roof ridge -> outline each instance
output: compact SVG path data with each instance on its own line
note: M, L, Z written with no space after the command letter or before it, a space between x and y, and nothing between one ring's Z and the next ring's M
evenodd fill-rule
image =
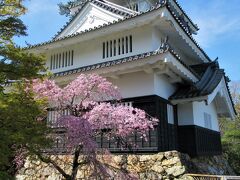
M103 0L105 1L101 3L105 3L109 5L114 7L115 9L115 7L123 9L123 10L134 14L134 13L138 13L138 12L133 10L120 5L110 2L111 1Z

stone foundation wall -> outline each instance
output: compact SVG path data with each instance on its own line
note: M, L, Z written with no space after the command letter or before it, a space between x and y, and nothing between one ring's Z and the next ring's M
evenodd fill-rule
M191 173L201 173L201 166L203 166L206 170L208 166L216 170L212 171L212 173L219 174L220 171L222 175L223 174L229 174L225 167L220 168L215 164L203 165L196 159L195 158L193 162L188 155L180 153L176 151L172 151L168 152L164 152L156 154L140 155L112 155L111 160L111 166L118 169L125 169L132 173L138 175L139 179L143 180L150 179L148 180L173 179L191 179L184 174ZM44 163L36 159L32 159L28 158L25 163L23 168L19 171L16 177L17 180L33 180L37 179L44 180L62 180L63 178L58 171L57 171L50 165ZM72 158L71 156L61 155L63 156L51 156L51 158L55 159L60 166L68 173L71 169L71 165L70 165ZM88 179L88 175L91 170L86 166L82 166L78 171L77 179ZM101 161L110 162L104 159L109 159L101 156ZM223 162L221 166L225 166ZM198 168L199 163L201 164Z

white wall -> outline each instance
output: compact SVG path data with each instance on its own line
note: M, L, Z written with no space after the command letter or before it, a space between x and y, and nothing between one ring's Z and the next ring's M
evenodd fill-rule
M65 47L57 49L47 53L47 64L46 62L47 67L50 67L50 58L52 54L54 54L63 52L67 50L74 50L74 66L71 66L52 70L53 73L64 71L80 67L94 64L108 61L115 60L126 57L151 51L153 50L152 43L152 29L149 27L141 27L143 28L134 29L130 31L127 31L107 36L109 37L100 38L85 42L80 43L73 46ZM103 49L102 44L107 41L116 39L124 37L131 35L132 35L133 47L133 51L131 54L130 52L112 57L106 58L103 59Z
M152 49L156 49L155 50L159 48L161 43L161 39L162 41L165 37L166 36L162 34L157 28L153 28L152 33Z
M212 130L219 131L219 126L216 108L213 101L210 105L206 105L205 102L201 101L203 102L195 102L184 104L179 104L178 107L178 121L179 125L195 125L206 128L205 126L204 119L204 113L207 113L211 115L211 118Z
M77 15L74 20L58 37L62 37L79 32L92 28L97 27L100 25L102 25L105 23L112 22L115 20L122 19L122 16L108 11L95 5L90 3L91 4L87 4L81 11L80 14Z
M194 125L193 107L192 103L188 103L186 104L179 104L178 107L178 124L182 126L185 125Z
M154 94L155 94L165 99L167 99L175 92L176 88L176 86L175 86L169 82L168 78L164 75L159 75L155 74L154 77Z
M109 79L114 85L118 86L123 97L124 98L134 97L152 95L157 95L165 99L168 99L170 95L172 95L175 89L175 87L168 82L166 77L163 75L148 74L144 72L140 71L142 72L128 73L130 74L121 75L119 79Z
M153 95L154 93L154 78L153 74L147 74L143 72L136 72L138 73L133 73L125 75L121 75L119 79L110 79L110 81L120 89L121 95L124 97L122 98L137 97L142 96Z
M193 105L194 120L194 124L195 124L199 126L204 127L204 113L207 113L211 115L211 118L212 130L219 131L219 126L217 114L216 108L213 101L210 105L206 105L205 102L201 101L203 102L194 102Z

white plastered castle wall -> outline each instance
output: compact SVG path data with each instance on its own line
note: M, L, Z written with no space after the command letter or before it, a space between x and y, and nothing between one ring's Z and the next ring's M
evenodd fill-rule
M155 94L165 99L167 99L175 92L176 88L176 86L175 86L169 82L168 78L164 75L160 75L156 74L154 76L154 94Z
M154 78L153 74L147 74L143 72L137 72L133 73L124 75L121 75L119 79L109 79L112 83L118 87L120 91L123 98L127 98L144 96L153 95L154 93Z
M203 127L205 127L204 122L204 113L206 113L210 115L211 117L212 130L219 131L219 126L218 122L217 111L213 101L211 104L207 105L205 105L207 104L203 101L199 102L193 102L193 108L194 120L194 124Z
M63 67L64 68L53 69L52 72L55 73L77 68L85 66L99 63L114 60L139 54L146 52L152 51L154 50L152 46L152 31L151 27L144 26L141 28L137 28L130 31L125 31L120 33L116 33L108 36L99 38L73 45L73 46L66 47L55 49L51 51L47 52L47 64L46 62L47 67L50 67L50 63L51 55L61 53L70 50L74 50L74 55L73 66ZM132 46L133 50L134 51L123 54L114 56L113 57L103 58L103 42L104 42L124 37L132 35L132 41L133 45Z
M193 107L192 103L188 103L184 104L178 104L178 125L182 126L187 125L194 125Z
M112 22L115 20L122 19L123 17L121 16L106 10L97 6L92 3L88 3L88 4L84 6L84 7L71 23L68 26L63 32L58 35L58 39L60 37L62 37L79 32L88 29L102 25L105 23Z
M110 78L109 80L120 89L121 95L122 93L123 98L137 97L144 96L153 95L157 95L165 99L169 99L170 94L171 96L175 88L175 86L169 82L167 78L163 75L149 74L142 71L138 72L132 73L121 75L119 79L114 79Z
M210 115L211 117L211 123L212 127L211 130L218 131L219 131L219 126L217 113L216 108L214 102L208 105L203 101L199 102L194 102L183 104L179 104L178 107L178 123L180 126L189 125L195 125L206 128L205 126L204 117L204 113L206 113Z

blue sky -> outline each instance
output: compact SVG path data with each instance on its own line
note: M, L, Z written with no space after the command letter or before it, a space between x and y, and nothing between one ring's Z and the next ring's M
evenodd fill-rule
M219 57L220 66L225 69L227 74L232 81L240 81L240 9L239 0L179 0L179 2L190 17L199 26L200 30L198 34L195 38L212 59ZM57 4L61 2L65 2L68 0L32 0L25 3L28 9L27 15L22 16L22 19L28 28L28 36L26 37L16 38L16 41L19 45L24 46L26 42L32 44L43 42L51 39L61 27L65 24L68 19L65 17L58 14L58 8Z

